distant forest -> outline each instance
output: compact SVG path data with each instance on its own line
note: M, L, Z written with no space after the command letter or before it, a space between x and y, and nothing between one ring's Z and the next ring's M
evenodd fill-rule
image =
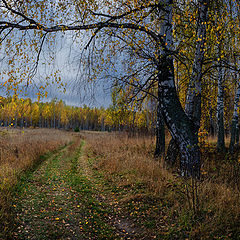
M73 130L77 131L82 130L105 131L129 131L133 132L136 131L144 133L150 133L154 134L154 129L156 124L155 113L154 109L146 108L139 110L133 110L125 105L120 106L119 104L113 105L106 109L102 107L98 108L91 108L86 105L82 107L68 106L61 100L53 100L50 102L34 102L29 98L25 99L13 97L3 98L5 97L0 97L0 102L1 106L0 111L0 125L6 127L28 127L51 128L56 128L68 130Z

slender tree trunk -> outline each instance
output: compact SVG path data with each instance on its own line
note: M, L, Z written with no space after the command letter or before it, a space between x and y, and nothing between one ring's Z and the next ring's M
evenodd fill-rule
M206 35L206 26L208 9L209 1L207 0L199 0L198 3L198 11L199 17L197 29L197 39L195 56L192 71L192 73L189 84L187 96L185 107L186 114L187 114L189 118L193 120L199 130L200 125L201 115L201 84L202 72L202 68L204 57L204 46Z
M104 117L102 117L101 122L101 131L105 131L105 126Z
M159 103L158 105L157 110L157 114L156 131L156 143L155 152L154 154L156 158L160 157L165 155L165 134L164 121L163 117L161 113L161 108Z
M25 117L25 128L29 127L28 126L28 119L29 118Z
M4 121L4 126L7 127L8 125L8 117L6 115Z
M238 148L239 144L239 124L237 124L236 133L236 145Z
M55 108L54 110L54 114L53 127L55 130L56 126L56 119Z
M70 118L70 122L69 123L70 127L68 128L73 129L73 124L72 115Z
M41 128L42 127L41 114L39 116L39 128Z
M9 120L8 127L11 127L12 119L11 115L10 117L9 115Z
M238 135L237 131L238 125L238 118L239 120L238 111L239 106L240 90L240 81L238 81L238 83L235 95L234 105L234 109L232 121L231 130L231 138L229 147L229 151L232 152L234 151L235 144L236 140L236 136Z
M21 116L21 128L23 128L24 124L24 118L25 117Z
M210 104L210 131L209 129L210 136L215 136L215 123L213 119L213 110L211 106L211 102Z
M219 63L220 65L218 69L218 86L217 105L217 121L218 125L217 146L218 151L225 151L225 146L224 129L224 103L223 99L224 95L224 88L223 81L224 83L223 74L223 69L221 65L221 60Z
M15 113L15 121L14 125L15 129L17 126L18 116L17 118L17 113Z
M58 121L58 127L60 130L61 124L61 114L59 112Z

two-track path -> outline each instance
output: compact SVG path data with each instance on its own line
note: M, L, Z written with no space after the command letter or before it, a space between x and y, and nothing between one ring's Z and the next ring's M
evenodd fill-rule
M112 201L111 196L107 197L102 197L100 184L93 177L83 152L84 141L80 139L74 143L60 149L46 158L37 169L25 178L21 183L13 205L14 206L15 222L14 239L139 239L137 234L138 230L134 226L128 219L119 218L114 204L108 204Z

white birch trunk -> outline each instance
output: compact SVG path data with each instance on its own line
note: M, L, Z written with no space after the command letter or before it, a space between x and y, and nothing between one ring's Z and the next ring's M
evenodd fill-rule
M224 129L224 98L223 100L224 94L224 84L223 73L223 69L221 65L221 60L219 61L218 74L218 86L217 105L217 121L218 129L217 147L218 151L225 151L225 146Z
M234 108L232 120L231 133L231 137L230 144L229 148L230 152L233 152L235 146L237 131L239 115L238 114L239 103L240 93L240 81L238 81L237 87L235 95L234 104Z
M177 144L179 148L181 156L181 169L183 175L190 176L199 177L200 173L200 150L198 144L198 138L194 124L188 117L185 113L182 107L177 94L174 79L174 75L173 56L168 52L172 50L173 43L172 34L172 1L165 0L161 2L165 4L163 14L163 20L161 28L161 36L165 36L164 40L166 45L161 51L161 55L159 60L158 87L158 95L162 113L166 124L173 138Z
M156 158L157 157L164 156L165 154L165 133L164 122L163 117L161 113L161 109L160 102L157 107L157 114L156 131L156 145L154 154Z
M186 100L185 110L187 115L192 119L193 119L198 129L200 127L201 109L201 84L202 72L202 68L204 57L204 45L206 37L206 27L208 7L208 0L199 0L198 3L198 12L199 17L196 36L197 36L196 49L194 61L192 69L192 72L189 84Z
M200 126L201 112L201 86L202 68L204 56L204 45L206 37L206 28L207 16L209 1L207 0L198 0L198 6L199 18L197 28L197 34L196 32L197 38L196 49L194 61L192 69L192 72L189 84L185 107L185 111L187 115L190 119L194 121L195 127L195 133L196 135ZM170 165L174 165L175 162L178 155L179 150L176 142L173 138L169 144L167 152L166 160Z

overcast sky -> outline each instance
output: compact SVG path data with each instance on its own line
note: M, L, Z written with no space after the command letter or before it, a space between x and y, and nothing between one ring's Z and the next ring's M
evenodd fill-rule
M95 84L89 88L82 88L82 90L76 89L71 83L70 85L66 87L66 91L61 90L55 85L51 85L47 87L47 90L48 94L47 98L43 98L39 101L47 102L49 102L54 98L55 98L59 100L63 100L67 105L82 107L85 103L87 106L94 107L98 107L98 108L102 106L106 108L111 104L111 95L110 90L106 85L98 83ZM37 101L37 88L34 88L30 86L26 91L26 93L22 94L19 95L19 97L27 98L31 98L33 102L34 101ZM0 88L0 95L5 97L7 96L6 91L7 90L2 88L1 90Z
M50 83L46 90L48 93L48 97L40 101L50 101L54 98L61 99L68 105L77 106L82 106L85 104L92 107L108 107L111 103L110 85L103 78L104 74L102 74L96 82L91 84L87 82L87 78L82 79L80 68L81 68L81 57L83 46L85 45L87 36L80 36L79 39L80 44L78 43L73 44L73 36L70 32L64 35L58 34L55 46L49 50L48 46L44 46L41 53L37 70L37 72L33 78L34 82L33 86L30 85L24 95L20 95L20 97L30 97L33 101L37 101L37 94L38 88L46 83L45 77L57 70L60 70L59 75L63 84L67 83L65 94L63 90L58 88L58 84L52 82L51 78L48 80ZM50 66L47 64L50 52L54 52L54 60ZM6 96L6 91L3 87L0 91L1 96ZM6 67L3 61L1 61L2 68ZM0 59L5 55L0 52ZM5 82L6 78L1 81Z

